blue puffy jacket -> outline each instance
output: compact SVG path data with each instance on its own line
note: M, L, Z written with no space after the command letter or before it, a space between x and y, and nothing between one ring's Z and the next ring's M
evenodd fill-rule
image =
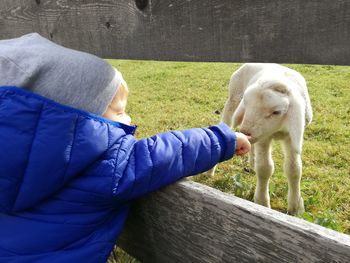
M61 105L33 93L14 87L0 87L0 262L46 262L106 262L126 219L130 202L133 199L172 183L183 177L196 174L209 169L217 163L232 157L235 149L235 135L226 125L222 124L204 129L199 128L165 133L137 141L133 136L135 127L109 121L99 116Z

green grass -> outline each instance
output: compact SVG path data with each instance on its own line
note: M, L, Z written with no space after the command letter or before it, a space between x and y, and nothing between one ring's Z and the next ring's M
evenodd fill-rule
M302 217L306 220L346 233L350 235L350 164L350 67L332 66L298 65L288 65L300 72L307 81L314 114L313 122L306 130L302 159L303 163L302 193L305 203L306 212ZM227 84L232 73L240 64L224 63L201 63L138 61L108 60L121 71L129 86L130 90L129 102L127 109L132 118L134 124L139 126L136 136L142 138L164 131L185 129L193 127L203 127L218 123L220 119L220 114L227 96ZM247 157L242 158L236 157L219 165L215 176L211 178L201 175L191 178L196 181L249 200L253 199L255 180L254 172L248 166ZM282 170L282 164L283 158L280 146L276 142L274 154L275 172L270 182L271 207L282 212L286 212L287 183Z
M139 261L132 257L122 250L120 248L116 248L111 254L107 262L108 263L139 263Z

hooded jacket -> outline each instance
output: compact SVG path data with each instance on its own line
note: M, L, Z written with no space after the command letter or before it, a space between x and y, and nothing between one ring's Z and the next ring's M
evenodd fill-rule
M149 138L136 140L133 135L135 127L113 122L93 114L63 105L31 92L18 87L0 86L0 263L45 262L86 262L93 263L106 261L121 231L127 216L130 202L134 199L172 183L183 177L205 172L219 162L232 158L235 149L235 135L224 123L207 128L200 128L162 133Z

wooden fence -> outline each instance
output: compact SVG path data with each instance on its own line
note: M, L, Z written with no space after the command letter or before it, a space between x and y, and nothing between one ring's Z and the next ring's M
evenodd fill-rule
M35 31L65 46L89 52L105 58L176 60L191 61L276 62L350 65L350 1L341 0L150 0L4 0L0 2L0 39L9 38ZM299 219L286 215L190 181L182 181L135 202L119 244L130 254L144 262L350 262L350 237Z
M148 59L164 60L249 62L247 61L331 64L350 64L350 29L350 1L345 0L200 0L43 0L1 0L0 5L0 38L10 38L29 32L36 31L56 42L72 48L83 50L107 58ZM134 3L137 2L142 11Z
M123 248L135 257L145 262L277 262L350 262L350 237L294 217L289 216L197 183L185 180L155 193L137 202L132 211L132 216L128 219L125 232L120 241Z

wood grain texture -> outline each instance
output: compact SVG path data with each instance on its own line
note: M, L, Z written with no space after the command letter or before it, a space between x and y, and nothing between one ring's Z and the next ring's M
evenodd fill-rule
M350 237L294 217L289 216L242 199L221 192L212 188L193 182L185 180L152 194L136 203L127 221L125 230L118 244L129 253L143 262L209 262L330 262L349 262L350 256Z
M93 53L105 58L146 59L165 60L246 62L250 61L329 64L350 64L350 0L284 0L150 0L148 5L142 12L137 8L134 0L2 0L0 4L0 38L13 38L29 32L36 31L58 43L73 48Z

